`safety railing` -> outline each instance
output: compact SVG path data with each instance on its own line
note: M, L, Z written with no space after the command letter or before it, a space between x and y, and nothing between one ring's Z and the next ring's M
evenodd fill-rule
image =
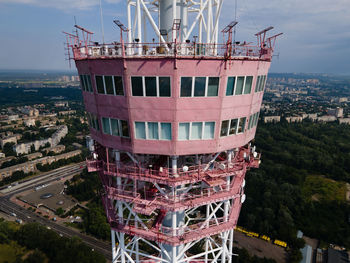
M114 163L107 163L101 160L95 160L87 159L87 167L89 172L97 171L101 170L108 174L116 176L121 175L128 177L159 180L167 180L170 182L180 182L186 180L192 180L199 181L205 177L214 177L225 176L229 173L235 173L239 171L245 171L243 170L250 167L257 167L260 160L260 154L252 154L249 149L244 149L237 153L234 159L230 162L226 160L209 164L203 164L179 168L175 170L165 167L160 167L157 169L143 167L124 165L121 161L118 165Z
M189 225L185 225L175 228L160 225L159 228L147 228L146 224L142 224L138 221L125 219L126 218L115 217L115 224L121 227L128 227L129 229L138 230L149 231L158 234L162 234L169 237L181 237L185 238L186 235L200 233L204 230L217 226L221 226L228 223L232 224L233 223L235 224L236 220L233 222L229 221L229 217L216 218Z
M130 57L137 57L141 56L154 57L162 57L167 56L171 57L175 56L184 57L215 57L236 58L234 57L261 58L264 56L271 56L271 50L266 48L262 48L255 46L248 45L224 44L189 43L126 43L122 44L117 42L110 44L99 44L84 46L74 46L73 48L74 59L97 58Z

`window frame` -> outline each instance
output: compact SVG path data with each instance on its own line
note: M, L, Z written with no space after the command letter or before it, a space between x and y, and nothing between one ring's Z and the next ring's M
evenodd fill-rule
M215 121L196 121L194 122L179 122L178 125L178 132L180 128L180 124L189 124L189 130L188 139L180 139L179 136L179 131L177 140L180 141L198 141L209 140L213 140L215 139L216 123ZM200 139L192 139L192 129L193 123L201 123L201 128ZM205 127L206 123L214 123L214 129L213 138L205 138L204 133L205 135Z
M134 121L134 138L138 140L142 140L159 141L172 141L173 136L172 127L172 123L170 122L157 122L151 121L147 122L141 121ZM149 123L157 123L158 133L158 139L151 139L149 135ZM136 123L144 123L145 131L145 138L137 138L136 133ZM165 139L162 137L161 128L162 124L170 124L170 139Z
M237 117L235 118L222 120L221 122L220 131L220 138L221 138L238 135L240 134L244 134L244 133L247 129L246 130L247 117ZM226 131L226 135L221 135L222 125L224 121L228 121L228 125ZM237 122L235 126L235 133L231 134L230 135L231 123L235 120L237 120ZM241 119L245 119L245 120L242 127L242 132L237 132L239 131L240 123Z
M226 87L225 96L236 96L245 95L249 95L252 93L254 80L254 76L252 75L243 75L245 76L239 75L235 75L237 76L227 76L227 77ZM243 82L242 93L238 94L236 94L237 90L238 78L240 78L243 77ZM234 88L233 86L232 94L227 95L228 88L229 78L233 78L234 80ZM248 77L251 77L252 79L250 90L250 92L249 93L245 93L247 80Z
M88 116L89 127L90 127L95 130L98 131L100 131L99 117L98 119L97 115L93 114L94 113L87 112Z
M126 138L130 138L130 129L129 122L128 120L124 120L108 117L104 117L102 116L98 119L100 119L102 126L102 133L104 134L113 136ZM118 125L118 134L120 135L115 135L113 134L112 125L112 119L117 121ZM124 136L123 134L122 125L122 121L125 121L128 127L128 132L129 136ZM103 119L108 119L109 129L110 133L105 133L103 125Z
M84 91L93 93L93 91L91 79L91 75L89 74L80 74L79 76L81 88Z
M171 91L172 85L172 78L171 76L130 76L130 80L131 94L132 97L141 97L160 98L171 98L172 96L172 89ZM148 78L152 78L155 77L156 79L156 96L147 96L146 93L146 77ZM169 81L170 85L169 90L170 96L160 96L160 91L159 78L169 78ZM140 77L142 80L142 93L144 93L140 96L137 96L133 95L133 91L132 78L134 77Z
M95 73L95 83L96 93L99 95L118 96L123 97L125 96L124 82L123 77L122 75L96 75ZM121 95L117 94L116 90L115 81L115 77L120 77L121 79L123 94L124 95ZM112 78L112 82L113 94L111 94L107 93L107 90L105 78L107 76ZM102 77L102 81L103 85L104 93L99 93L97 87L97 82L96 77L98 76Z
M261 92L265 90L265 88L267 80L267 75L258 75L255 88L255 92L258 93L256 92Z
M199 98L208 97L206 98L218 97L219 95L220 87L220 83L221 77L219 76L182 76L180 80L179 98ZM189 96L181 96L182 84L182 78L192 78L191 93L191 95ZM205 78L205 83L204 96L195 96L195 90L196 78ZM209 79L211 78L218 78L218 82L217 95L215 96L208 96Z

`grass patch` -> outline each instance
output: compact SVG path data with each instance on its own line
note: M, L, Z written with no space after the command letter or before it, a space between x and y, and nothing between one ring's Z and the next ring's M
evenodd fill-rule
M302 192L303 196L306 201L333 201L344 202L346 199L346 192L347 190L346 183L342 182L338 182L331 179L325 178L321 176L317 176L311 175L313 176L307 176L304 184L302 188Z
M26 250L22 247L17 244L16 242L12 241L8 244L0 244L0 263L4 263L6 262L11 263L16 261L16 258L22 257Z

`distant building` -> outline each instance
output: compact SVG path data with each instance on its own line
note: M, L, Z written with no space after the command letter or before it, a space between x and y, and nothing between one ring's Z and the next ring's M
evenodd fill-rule
M264 119L264 123L265 123L277 122L275 123L280 122L281 117L279 116L265 116Z
M68 101L59 101L54 103L55 107L68 107L69 105Z
M68 110L66 111L62 111L58 112L58 114L59 116L72 115L76 114L76 111L74 110Z
M0 152L0 159L5 158L6 157L4 153Z
M348 98L346 97L340 97L342 98L338 98L338 103L341 103L349 101L348 100Z
M23 120L23 124L28 127L33 126L35 126L35 119L29 118L31 119L27 119Z
M38 152L30 154L29 154L24 157L27 157L29 161L39 158L41 158L43 156L42 153Z
M303 117L301 116L293 116L289 117L286 117L286 121L289 123L301 122L303 121Z
M302 118L305 119L310 119L312 121L316 121L317 119L317 113L308 114L304 113L303 115L302 113Z
M343 116L343 108L338 107L335 109L329 109L327 110L327 114L330 115L334 116L338 118L342 118Z
M316 119L320 122L332 122L337 120L338 119L334 116L328 115L324 115L326 116L321 116Z
M39 116L39 111L37 109L33 108L30 106L26 106L18 108L19 111L24 114L30 117Z
M8 118L9 121L17 121L19 119L19 115L9 115Z
M56 154L64 151L65 150L65 146L63 145L58 145L53 147L48 147L41 150L45 152L47 153L52 152L54 152Z
M350 118L339 118L338 120L340 124L350 124Z
M0 169L0 181L4 178L12 175L14 172L19 171L23 171L24 173L35 172L36 170L36 165L40 163L40 164L44 165L46 164L50 164L56 161L63 159L68 159L77 155L81 154L81 150L76 150L71 152L70 152L59 155L53 156L49 156L38 159L24 163L12 166L2 169Z
M31 148L34 147L35 151L38 151L40 147L45 147L45 145L49 143L51 148L52 147L58 145L61 139L62 138L66 136L68 132L68 130L67 126L63 125L59 126L57 130L50 138L41 140L37 140L33 142L24 143L15 145L13 146L13 150L15 151L17 155L22 154L27 154L31 152Z

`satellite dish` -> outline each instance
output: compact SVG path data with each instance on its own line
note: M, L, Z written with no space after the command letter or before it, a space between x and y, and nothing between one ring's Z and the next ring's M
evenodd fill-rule
M241 203L243 204L244 203L246 199L246 195L244 193L241 197Z
M246 184L246 183L245 179L244 181L243 179L242 188L244 188Z
M183 171L186 172L190 169L189 168L188 166L183 166Z

